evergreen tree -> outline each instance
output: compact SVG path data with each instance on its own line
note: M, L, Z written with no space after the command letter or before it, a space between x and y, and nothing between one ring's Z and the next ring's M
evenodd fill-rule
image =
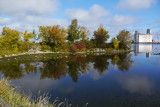
M68 30L68 35L67 40L71 42L75 42L76 39L77 41L80 37L80 32L81 34L80 30L80 26L79 28L77 19L73 19L71 23L71 25L69 25Z

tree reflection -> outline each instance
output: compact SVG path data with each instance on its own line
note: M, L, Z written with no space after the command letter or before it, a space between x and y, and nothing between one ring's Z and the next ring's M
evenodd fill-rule
M19 67L20 63L17 61L13 63L8 63L0 64L0 71L4 76L5 77L11 80L11 79L15 79L22 78L24 76Z
M101 75L104 71L108 70L109 62L107 62L108 57L105 55L99 55L101 56L97 56L94 58L94 62L93 66L94 64L94 69L96 69Z
M113 65L116 65L117 63L120 59L119 60L119 55L113 55L112 60L113 61L111 61Z
M89 63L86 56L84 55L72 55L74 56L70 56L69 59L68 64L67 62L68 69L68 73L74 82L77 82L78 80L78 75L86 73L88 70L89 72L89 68L90 68L88 64Z
M24 63L26 64L21 64L20 66L20 70L26 72L28 74L31 72L35 72L36 70L36 66L33 65L29 62Z
M128 71L132 65L133 64L133 60L131 60L131 56L133 55L129 54L123 53L125 54L120 54L119 57L119 61L117 62L117 66L119 70L124 71Z
M41 77L39 78L43 79L46 78L59 79L64 76L65 76L67 72L67 68L66 64L65 59L61 59L55 60L57 59L53 59L43 62L44 64L42 69L41 70Z
M125 53L121 53L123 54L111 54L93 55L95 54L87 55L83 54L75 55L64 55L60 57L57 57L53 56L47 59L36 59L32 58L28 60L20 60L22 59L17 60L5 61L5 63L3 63L0 59L0 72L6 77L10 79L14 79L21 78L26 75L28 75L31 73L37 72L40 73L40 79L50 78L53 79L59 79L66 76L68 74L72 79L72 81L77 82L79 77L80 76L90 71L91 67L92 66L89 66L93 64L93 68L99 72L99 74L103 74L104 71L105 73L108 69L109 64L111 64L118 68L121 71L128 71L132 65L133 63L133 61L131 59L131 54Z

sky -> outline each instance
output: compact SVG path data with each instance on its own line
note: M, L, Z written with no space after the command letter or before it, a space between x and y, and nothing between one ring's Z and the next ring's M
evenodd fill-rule
M104 24L103 25L109 32L111 36L112 37L116 36L117 33L121 30L128 30L133 34L135 30L137 30L142 33L146 33L146 29L151 29L154 36L155 37L160 34L160 0L0 0L0 32L4 26L21 31L30 30L28 31L33 31L35 28L38 32L38 26L45 26L60 25L63 27L67 28L69 24L70 24L72 19L77 18L80 26L84 26L91 30L91 34L92 36L92 32L98 28L100 24Z

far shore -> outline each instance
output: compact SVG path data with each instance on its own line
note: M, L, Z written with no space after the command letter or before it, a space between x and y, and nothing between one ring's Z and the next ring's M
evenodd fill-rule
M1 55L0 58L0 59L5 58L14 57L24 55L32 55L36 54L34 55L39 54L58 54L56 53L63 54L79 54L92 53L118 53L127 52L131 52L134 50L115 50L107 51L101 50L103 51L89 51L75 52L55 52L49 51L45 52L41 51L33 52L28 52L24 53L14 54L6 55L2 57Z

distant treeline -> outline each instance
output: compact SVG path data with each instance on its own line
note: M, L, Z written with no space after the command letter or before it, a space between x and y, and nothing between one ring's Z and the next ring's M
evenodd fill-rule
M34 29L33 32L27 32L29 31L22 32L12 29L5 27L2 29L2 33L0 36L0 55L5 55L22 53L31 51L53 51L58 52L56 51L67 52L77 52L81 51L92 50L96 48L107 50L117 50L121 49L126 50L131 48L131 36L129 31L124 30L120 31L118 35L114 38L111 39L113 40L109 43L105 43L110 37L109 33L101 24L98 29L93 32L93 35L91 39L89 39L90 32L87 28L83 26L79 26L78 23L77 19L73 19L71 23L66 30L65 28L64 28L59 25L47 26L39 26L39 31L37 34ZM35 40L40 41L36 43Z

